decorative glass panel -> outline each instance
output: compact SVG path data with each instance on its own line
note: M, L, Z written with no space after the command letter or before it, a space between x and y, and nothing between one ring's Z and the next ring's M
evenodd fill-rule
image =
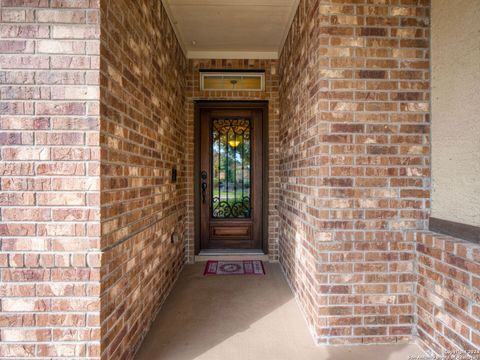
M212 188L212 218L250 218L251 212L251 144L250 140L251 128L251 123L249 119L235 119L214 119L212 125L212 152L213 156L212 163Z
M262 84L261 83L262 79L260 77L256 76L245 76L242 80L241 84L240 84L239 88L245 90L257 90L262 88Z
M264 91L264 73L215 73L201 73L201 90L235 90L260 91Z
M221 89L225 88L225 84L224 81L223 76L217 76L211 75L213 76L205 77L203 81L203 85L205 89Z

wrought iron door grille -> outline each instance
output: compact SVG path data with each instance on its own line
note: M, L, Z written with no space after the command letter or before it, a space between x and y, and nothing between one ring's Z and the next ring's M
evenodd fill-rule
M223 218L251 218L251 119L241 118L212 119L212 137L212 187L212 218L222 219Z

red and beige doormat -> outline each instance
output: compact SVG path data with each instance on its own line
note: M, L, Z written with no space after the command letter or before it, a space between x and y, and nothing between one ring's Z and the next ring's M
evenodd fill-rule
M246 260L242 261L208 261L205 268L204 275L264 275L265 273L262 261L258 260Z

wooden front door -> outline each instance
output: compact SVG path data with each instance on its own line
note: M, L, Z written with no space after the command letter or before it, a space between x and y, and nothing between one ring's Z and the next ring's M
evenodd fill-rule
M200 174L199 178L200 204L200 249L262 249L262 217L263 161L262 146L263 130L262 121L263 113L262 109L240 108L201 108L199 116L200 136Z

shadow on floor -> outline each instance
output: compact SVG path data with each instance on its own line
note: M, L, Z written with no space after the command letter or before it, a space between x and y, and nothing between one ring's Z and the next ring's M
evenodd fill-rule
M347 360L352 359L385 360L408 359L408 355L418 355L423 353L414 345L392 346L344 347L320 347L315 345L278 264L266 264L266 276L219 276L203 277L204 262L193 265L187 265L182 272L179 279L153 324L137 355L136 360L166 360L221 359L284 360L333 359Z

